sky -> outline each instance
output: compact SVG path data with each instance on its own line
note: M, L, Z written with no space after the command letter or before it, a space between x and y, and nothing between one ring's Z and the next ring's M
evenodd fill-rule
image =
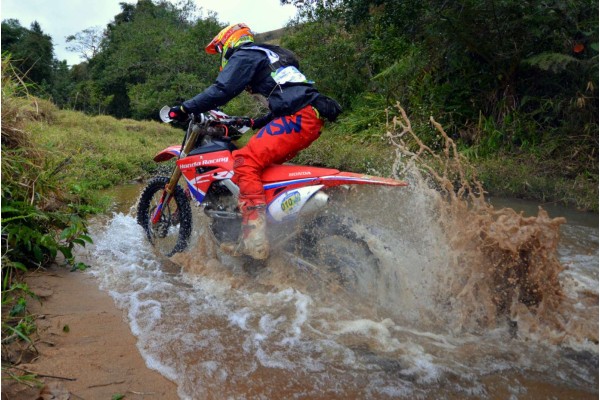
M10 19L18 19L21 25L26 28L30 28L32 22L37 21L44 33L52 37L54 46L55 57L59 60L67 60L68 65L74 65L82 61L76 53L67 51L65 38L91 27L105 27L121 10L119 3L123 2L133 4L137 0L0 0L0 16L1 20ZM258 33L265 32L283 27L295 14L295 7L291 5L280 6L280 0L193 0L196 6L204 10L204 15L210 10L216 12L219 20L224 23L234 23L243 22L249 25L252 30Z

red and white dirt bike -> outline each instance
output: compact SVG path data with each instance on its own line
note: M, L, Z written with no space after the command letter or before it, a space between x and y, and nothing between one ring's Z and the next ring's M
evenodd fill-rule
M234 175L232 153L236 148L233 142L249 128L239 125L242 118L230 117L216 110L205 114L192 115L182 144L171 146L159 152L154 158L157 163L176 158L176 163L170 177L161 176L151 179L141 194L137 208L137 221L144 229L149 240L163 255L170 256L187 248L192 231L192 201L201 207L208 218L208 228L216 244L238 240L241 227L241 216L237 204L239 188L231 179ZM364 241L337 212L332 214L330 198L337 191L348 190L349 185L380 185L398 187L407 186L406 182L325 168L296 165L272 165L265 169L262 175L267 204L268 233L272 249L292 253L305 264L322 266L339 273L348 281L360 280L360 269L377 268L377 261ZM168 115L169 107L164 107L159 115L164 122L170 122ZM293 126L281 126L282 134L293 134ZM178 184L182 176L185 182L185 189Z

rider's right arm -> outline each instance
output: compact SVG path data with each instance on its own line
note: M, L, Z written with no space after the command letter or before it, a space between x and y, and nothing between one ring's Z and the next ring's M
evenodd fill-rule
M242 51L238 51L233 54L224 68L220 73L214 83L201 93L183 103L186 110L192 113L200 113L208 111L224 105L232 99L241 93L252 80L259 66L265 57L260 52Z

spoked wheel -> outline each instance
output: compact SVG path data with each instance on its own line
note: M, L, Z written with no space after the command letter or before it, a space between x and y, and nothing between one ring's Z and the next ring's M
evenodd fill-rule
M156 177L150 181L142 193L137 208L137 221L144 228L147 238L158 251L165 256L169 257L178 252L185 250L187 246L191 232L192 220L190 203L183 189L177 184L170 200L165 204L163 204L160 218L157 223L152 223L152 218L160 204L161 199L163 195L165 187L169 181L169 177Z
M298 252L308 261L330 272L339 280L340 284L350 291L365 295L372 294L376 287L380 271L378 259L371 251L365 241L352 231L348 222L333 217L325 216L316 219L304 229L300 236Z

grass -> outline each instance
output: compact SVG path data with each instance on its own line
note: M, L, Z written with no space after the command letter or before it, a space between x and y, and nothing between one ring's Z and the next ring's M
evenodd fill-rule
M41 148L50 154L43 169L55 173L69 193L82 197L92 207L97 207L100 211L109 201L98 196L99 190L130 181L142 179L152 173L157 166L152 160L155 153L168 145L180 143L183 131L164 124L151 121L118 120L108 116L91 117L78 112L53 109L46 105L42 118L28 123L25 128L30 130ZM471 159L471 163L478 172L486 190L493 195L537 200L543 203L554 202L584 210L598 211L598 177L582 173L572 177L565 177L560 165L551 159L545 160L534 154L525 153L517 154L498 153ZM335 168L349 171L387 176L391 174L395 153L385 137L386 127L384 123L366 123L365 128L357 132L353 115L347 115L339 123L327 125L319 139L312 145L300 153L293 161L297 163ZM244 144L251 135L247 134L240 141L240 145Z
M64 111L56 111L55 119L50 123L45 122L28 124L27 128L32 132L39 146L49 153L46 164L45 170L53 172L69 192L76 195L91 205L101 208L108 202L99 196L99 190L136 180L142 179L153 172L157 165L151 160L158 151L169 145L180 143L183 132L168 125L150 121L119 120L108 116L88 116L78 112Z
M587 211L598 212L598 176L588 173L568 171L567 176L563 163L549 157L541 157L537 154L529 152L515 154L500 152L482 157L471 157L469 161L478 174L486 191L494 196L512 197L539 201L541 203L556 203ZM328 126L317 141L298 155L294 161L298 163L329 167L354 172L390 176L395 155L394 149L384 137L387 128L382 124L371 126L366 135L349 134L343 124ZM427 129L422 126L420 130Z
M38 298L29 289L23 278L28 271L55 263L60 253L65 264L73 269L85 269L86 265L76 260L72 251L75 246L83 246L93 241L87 234L85 216L91 212L99 212L110 203L98 194L100 189L142 177L154 168L153 155L168 144L178 143L183 135L181 131L156 122L119 121L110 117L90 117L76 112L60 110L50 102L28 95L28 86L11 67L10 60L2 58L2 190L2 377L27 385L37 383L35 374L26 374L18 367L25 354L37 354L35 335L37 329L34 316L28 312L28 301Z
M27 120L41 120L45 118L46 102L38 101L28 96L27 87L12 68L8 60L2 58L2 128L1 132L2 142L1 156L2 170L2 262L1 266L2 278L2 319L1 323L2 337L2 376L24 384L30 382L29 377L14 373L14 365L19 363L23 354L37 351L31 337L36 329L34 318L27 312L27 301L34 296L22 278L27 271L27 265L36 262L41 264L50 251L43 251L51 248L57 252L59 244L45 231L46 223L55 223L52 217L41 212L35 205L43 197L48 197L44 185L39 179L44 157L42 152L31 143L31 134L24 127ZM36 226L36 231L31 230L31 226ZM42 240L47 247L40 246Z
M560 165L556 165L554 161L547 161L539 160L530 154L508 155L500 154L476 161L481 180L489 194L506 197L513 197L538 201L542 203L556 203L571 206L584 211L598 211L598 177L581 173L572 178L561 176Z

